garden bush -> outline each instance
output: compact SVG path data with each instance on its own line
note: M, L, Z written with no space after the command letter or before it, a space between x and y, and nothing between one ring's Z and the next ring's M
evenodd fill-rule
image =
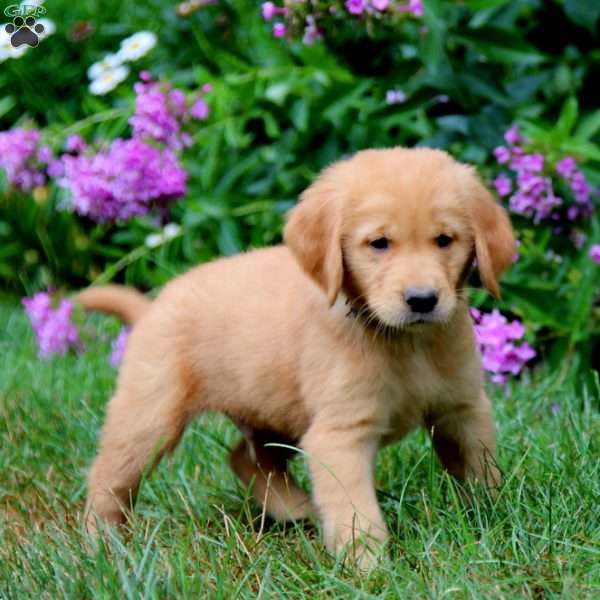
M600 182L600 112L597 101L600 60L597 36L600 4L589 0L423 0L365 0L258 3L242 0L185 3L93 1L78 4L57 0L45 4L45 33L38 47L23 52L11 49L3 26L0 46L0 281L8 292L25 296L46 288L69 290L112 279L150 290L186 268L215 256L279 242L284 213L321 168L336 159L366 147L426 145L441 148L472 164L511 213L519 241L518 255L503 284L501 332L511 321L541 359L556 371L585 373L598 363L600 267L594 245L600 242L597 205ZM471 297L474 305L486 311L493 305L480 287ZM504 363L492 373L511 373L512 366ZM513 344L514 338L503 336L498 343Z

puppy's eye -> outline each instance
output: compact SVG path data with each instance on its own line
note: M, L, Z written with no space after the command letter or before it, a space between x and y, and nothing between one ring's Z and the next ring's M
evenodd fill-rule
M383 237L375 239L369 242L369 246L374 249L379 251L383 251L388 249L390 244L390 242L388 238Z
M435 238L435 242L439 248L443 248L447 247L452 243L453 239L449 236L445 234L441 234Z

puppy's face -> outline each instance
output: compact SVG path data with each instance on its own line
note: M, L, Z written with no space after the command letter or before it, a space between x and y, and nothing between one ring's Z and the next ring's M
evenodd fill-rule
M510 262L514 251L514 240L510 223L501 207L497 205L469 167L459 164L441 151L426 149L396 149L365 151L326 170L304 195L302 201L293 212L286 228L285 239L306 272L320 284L332 303L342 287L357 309L374 322L394 329L447 322L454 312L462 295L465 278L475 254L483 283L493 294L498 295L497 279Z
M455 310L465 277L473 258L474 236L464 205L456 195L449 182L439 190L423 181L417 194L414 185L376 186L369 190L361 190L351 204L342 228L342 246L349 292L375 321L392 328L405 327L417 324L447 322Z

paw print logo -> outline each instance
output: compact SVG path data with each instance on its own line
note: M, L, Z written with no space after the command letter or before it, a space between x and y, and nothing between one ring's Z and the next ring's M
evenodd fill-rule
M11 44L15 49L25 44L35 48L39 43L39 37L44 33L45 27L40 23L36 23L36 19L32 16L25 17L16 16L13 21L5 26L6 33L11 36Z

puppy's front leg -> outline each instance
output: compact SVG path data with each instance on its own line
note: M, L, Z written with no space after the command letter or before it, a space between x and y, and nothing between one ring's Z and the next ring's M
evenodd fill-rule
M379 436L365 430L364 426L347 424L342 427L336 424L316 421L310 428L302 440L302 445L308 455L313 484L313 497L322 521L326 547L334 554L348 548L350 557L365 569L371 566L377 553L387 538L387 529L376 496L374 484L374 463L379 444Z
M454 410L450 409L431 416L427 425L435 449L444 467L459 480L470 479L495 487L499 485L501 477L496 464L496 448L495 429L490 402L483 389L474 402L462 405Z

